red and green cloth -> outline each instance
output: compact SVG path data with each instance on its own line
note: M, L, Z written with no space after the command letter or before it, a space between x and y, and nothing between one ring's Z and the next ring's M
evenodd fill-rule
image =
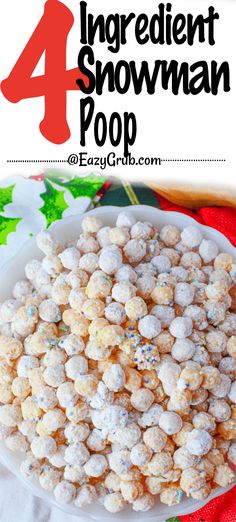
M107 181L99 192L100 197L98 204L102 206L108 205L121 206L126 206L132 204L140 204L153 206L164 210L181 212L188 215L202 224L213 227L225 235L231 242L236 247L236 209L229 207L204 207L197 210L193 211L181 206L175 205L150 188L144 184L136 184L124 183L118 184L116 179L114 183Z

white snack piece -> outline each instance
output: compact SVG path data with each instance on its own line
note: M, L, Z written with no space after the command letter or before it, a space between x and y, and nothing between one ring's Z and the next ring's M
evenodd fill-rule
M8 449L14 452L21 452L26 453L29 448L29 444L27 441L26 437L22 434L18 432L19 433L14 433L9 435L5 440L5 444Z
M190 453L197 456L201 456L207 454L210 450L212 446L212 438L208 432L204 430L200 429L195 429L191 432L190 432L187 438L187 442L186 446Z
M159 274L169 272L171 268L171 263L168 257L163 255L159 255L152 258L151 263L157 272Z
M233 442L230 447L228 453L228 457L229 461L233 463L235 466L236 464L236 443L234 442Z
M143 438L145 445L153 451L157 453L161 452L162 450L165 446L167 441L167 437L165 433L158 427L150 427L144 432L143 437Z
M177 413L166 411L162 413L161 414L159 420L159 425L162 430L168 435L173 435L177 433L181 430L182 426L182 419Z
M215 399L210 399L208 412L215 418L217 422L223 422L229 420L231 415L231 409L229 405L225 400Z
M195 351L195 346L193 342L189 339L184 338L182 339L180 338L175 341L171 352L173 359L174 359L179 362L183 362L193 358Z
M155 403L151 405L151 406L147 411L143 413L141 417L138 420L139 425L143 428L144 428L157 425L159 421L161 413L163 412L163 409L161 405Z
M185 245L191 249L199 246L202 240L202 235L200 231L197 227L191 226L189 226L184 228L181 234L181 239Z
M47 299L49 300L45 300L40 303L39 308L39 317L43 320L49 322L53 322L58 323L61 319L61 312L59 306L51 299Z
M122 390L125 384L125 374L122 368L119 364L113 364L107 368L104 373L102 378L104 382L110 391L119 392L117 391Z
M116 228L112 228L109 233L109 238L112 244L114 244L120 247L123 247L130 239L130 234L128 228L124 227L114 227Z
M73 383L69 382L64 382L58 387L56 395L59 403L61 407L66 408L70 406L70 405L74 406L76 403L78 399L78 395L75 390Z
M161 322L162 327L165 328L169 327L171 323L174 319L175 317L175 313L174 309L170 306L162 305L155 305L152 309L151 311L152 315L153 315L158 318Z
M80 375L83 375L87 373L88 369L88 364L87 360L84 356L80 355L76 355L70 358L69 358L65 365L65 370L67 377L68 377L74 381L78 379Z
M54 490L54 494L57 501L58 502L62 504L67 504L71 503L74 499L76 495L76 488L73 484L65 480L58 483Z
M60 339L59 343L59 347L65 350L66 354L69 356L77 355L83 352L85 345L83 339L77 335L73 334L69 334L71 335L64 336Z
M153 508L154 504L154 500L153 496L148 493L147 493L140 498L134 501L133 506L134 511L139 511L144 512L148 511Z
M137 445L133 446L132 450L131 448L130 458L133 465L143 467L141 466L145 466L148 463L150 459L152 454L150 450L145 444L139 443Z
M111 493L106 495L104 498L104 506L108 512L109 511L111 513L117 513L123 510L125 506L125 502L121 494L122 493L116 492L115 493Z
M160 239L168 246L175 246L180 240L180 232L178 228L176 226L172 225L166 225L161 229L160 234Z
M136 220L132 213L131 213L127 211L121 211L117 218L116 225L118 227L124 227L131 228L135 225L136 221Z
M37 259L33 259L28 262L25 267L25 274L27 278L29 281L33 281L41 268L41 263Z
M56 452L48 458L49 462L56 468L60 469L65 467L66 466L66 462L64 457L65 455L66 445L62 444L58 446Z
M189 305L193 302L194 294L194 287L187 283L182 282L184 283L177 283L176 287L175 288L174 299L177 304L185 307Z
M158 336L161 331L161 324L159 320L154 316L150 315L146 315L146 316L139 320L138 327L140 334L148 339L152 339L157 336Z
M54 255L45 256L42 262L42 267L45 271L47 273L52 277L54 277L59 276L59 275L62 270L62 264L58 256Z
M17 368L17 373L19 377L28 377L29 371L35 368L39 367L39 362L37 358L33 356L25 355L21 357L20 357L18 361Z
M97 254L93 253L86 253L88 254L84 254L80 259L79 263L79 267L80 269L92 274L98 267L98 258Z
M190 336L192 332L192 328L193 324L191 318L187 317L177 317L171 322L170 329L170 333L175 337L178 339L183 339Z
M90 431L88 424L80 422L80 423L76 424L70 423L66 426L64 431L66 438L69 443L76 443L77 441L82 442L87 439L88 435L89 435Z
M117 283L113 286L112 293L112 298L119 303L124 304L131 299L136 296L136 289L131 283L127 282L119 282L121 283Z
M91 431L90 431L87 439L86 442L87 447L92 451L101 451L105 450L106 446L106 440L103 436L103 434L102 430L99 430L95 428Z
M153 393L149 390L145 388L140 388L131 394L131 403L136 410L143 412L147 411L150 407L154 401L154 397Z
M117 451L114 451L108 455L108 459L109 465L111 469L112 470L119 475L123 475L127 474L132 464L130 458L130 452L125 449L121 449Z
M103 224L101 220L98 217L94 216L90 216L88 215L84 217L82 221L82 229L85 233L89 233L94 234L96 233L102 228Z
M60 481L61 476L60 472L47 465L45 465L43 470L39 477L39 482L43 489L47 491L53 491L53 490L57 485Z
M42 467L39 461L32 455L28 454L27 459L23 460L20 466L20 470L24 478L27 480L37 479L39 476L41 471L41 467Z
M66 377L65 374L64 367L61 363L56 365L49 365L45 370L43 374L44 379L46 384L55 388L57 388L64 382Z
M97 454L93 454L84 466L84 469L86 473L89 477L92 477L97 478L104 474L108 466L107 460L103 455Z
M115 275L116 279L117 282L126 281L127 281L133 284L136 283L137 279L137 275L134 269L129 265L123 264L121 268L117 271Z
M200 462L200 457L191 453L190 452L185 445L183 445L175 451L173 458L174 460L175 468L183 470L194 466Z
M71 270L73 270L77 268L79 264L80 258L80 252L74 247L68 247L57 257L59 257L64 268Z
M151 235L152 231L152 227L149 223L145 222L144 223L139 221L132 226L131 231L131 235L132 239L148 239Z
M36 239L37 245L41 251L42 250L46 255L54 254L58 254L57 253L59 249L59 245L57 241L51 236L49 232L42 230L41 232L37 234Z
M122 306L122 304L118 302L111 302L105 309L104 315L109 322L120 325L126 320L126 314L124 306Z
M236 404L236 382L235 380L232 384L228 393L228 396L231 402L235 404Z
M0 310L0 320L4 322L5 323L9 323L14 319L15 315L20 307L22 305L21 304L20 300L14 299L8 299L1 305Z
M201 243L199 248L199 252L201 256L205 263L209 263L214 260L217 256L219 252L219 249L217 245L214 241L210 240L203 239Z
M174 364L174 361L170 363L163 363L160 368L158 375L159 378L167 395L171 395L171 394L177 385L178 379L181 372L181 370L180 366L175 363Z
M77 490L77 495L75 501L75 505L80 508L82 508L89 505L96 500L97 494L96 489L94 486L90 485L84 485Z
M80 442L76 442L72 444L69 444L65 452L65 461L69 464L76 465L80 466L83 465L89 460L90 454L84 443Z
M125 246L124 249L124 253L130 263L137 263L141 261L144 257L146 253L146 245L144 241L144 240L131 239Z
M15 285L12 292L13 296L16 300L19 299L20 299L32 293L33 288L31 283L30 282L25 280L20 280L22 281L18 281Z
M109 236L111 228L112 227L107 226L100 228L100 229L97 234L97 239L99 244L101 248L111 245L111 242Z
M55 440L50 436L46 435L44 436L39 436L34 438L31 444L31 449L33 454L36 458L40 459L51 456L55 453L57 448Z
M37 402L41 409L45 411L52 409L56 406L58 402L57 395L55 389L49 386L44 386L38 391L37 396Z
M118 271L120 267L121 269L122 263L122 256L120 250L115 246L111 245L104 248L103 248L101 253L99 257L99 266L102 271L109 275L111 275Z

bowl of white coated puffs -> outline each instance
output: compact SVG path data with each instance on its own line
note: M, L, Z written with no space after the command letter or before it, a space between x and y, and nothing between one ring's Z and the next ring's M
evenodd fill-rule
M147 206L101 207L82 215L65 218L29 240L13 259L1 269L0 314L0 459L33 493L68 513L98 520L106 519L125 520L149 518L159 522L172 516L191 513L234 486L236 458L236 251L227 239L214 229L201 225L188 216L174 212L166 212Z

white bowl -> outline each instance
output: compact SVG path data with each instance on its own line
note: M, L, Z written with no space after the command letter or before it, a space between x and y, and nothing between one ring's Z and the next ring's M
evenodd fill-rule
M125 521L151 519L155 519L155 522L161 522L173 516L184 515L191 513L201 508L212 499L223 494L233 487L223 488L219 488L213 492L208 499L200 502L192 499L184 498L183 502L177 506L171 507L166 506L157 501L155 506L151 511L144 514L134 512L130 507L120 513L112 515L105 510L102 506L96 504L85 509L80 509L76 508L71 505L62 506L55 501L53 494L43 490L37 481L28 482L24 479L19 470L20 464L24 457L13 453L6 448L4 442L0 442L0 459L3 464L18 477L21 482L34 494L67 513L80 517L91 518L97 520L116 520ZM214 229L202 225L186 215L175 212L162 211L152 207L141 205L126 207L138 219L144 221L149 221L160 227L169 224L175 224L181 229L186 226L193 225L199 228L202 232L205 238L216 241L221 250L229 253L235 256L235 249L227 239L220 233ZM24 277L24 266L30 259L34 258L41 259L42 255L37 246L34 238L27 241L12 260L3 266L0 272L1 287L0 292L0 302L10 297L13 286L17 280ZM64 242L76 239L81 230L81 223L83 215L67 217L66 218L53 224L50 229L54 236ZM100 207L87 213L97 215L104 220L104 224L114 225L119 212L125 209L125 207L109 207Z

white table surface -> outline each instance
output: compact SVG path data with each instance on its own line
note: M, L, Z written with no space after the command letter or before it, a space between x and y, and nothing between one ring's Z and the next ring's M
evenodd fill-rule
M0 466L0 522L87 522L85 518L80 518L70 515L68 515L56 508L52 508L40 499L34 496L24 488L24 487L14 475L1 465Z

